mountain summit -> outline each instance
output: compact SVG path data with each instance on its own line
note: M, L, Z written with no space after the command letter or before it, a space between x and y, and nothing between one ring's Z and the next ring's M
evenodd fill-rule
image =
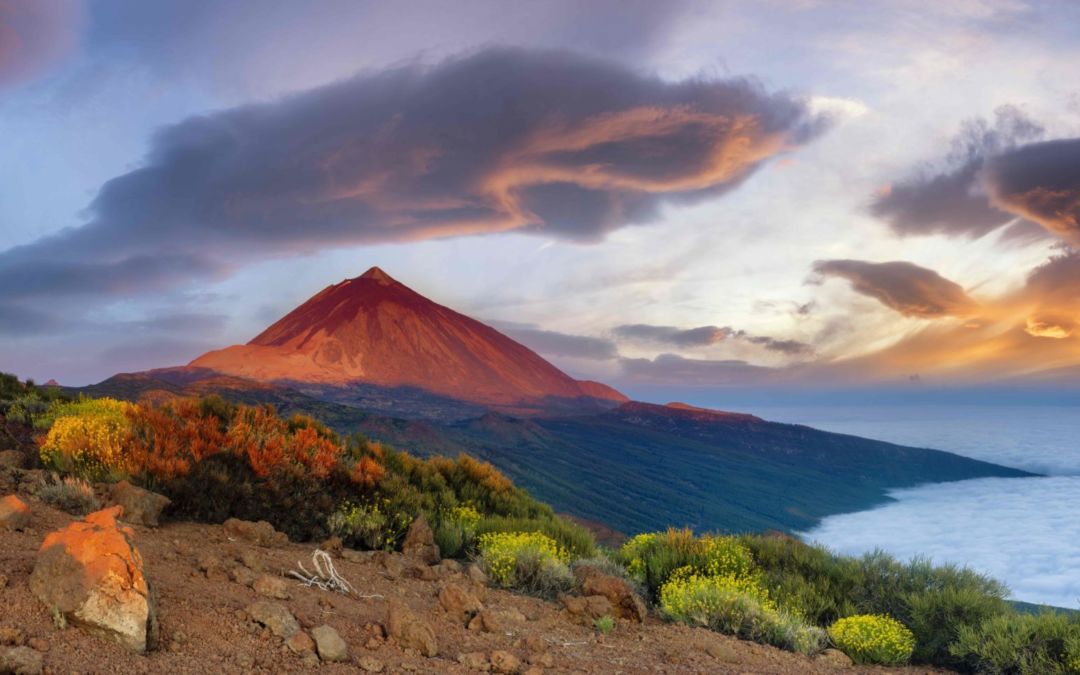
M532 351L490 327L428 299L392 278L377 266L362 275L325 288L247 343L209 352L188 365L257 381L303 383L342 386L363 384L394 388L412 387L459 400L498 406L537 405L582 398L623 403L627 397L600 383L575 380Z

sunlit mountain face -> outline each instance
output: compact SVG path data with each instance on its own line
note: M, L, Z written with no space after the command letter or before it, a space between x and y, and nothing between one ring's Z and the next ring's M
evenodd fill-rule
M505 363L488 383L444 350L447 366L490 398L514 392L574 394L579 381L602 380L639 399L707 404L745 397L849 396L1074 397L1080 360L1080 102L1074 79L1080 46L1080 8L1069 2L863 3L552 2L502 3L204 2L0 0L0 320L0 370L79 386L125 372L199 360L245 376L325 375L354 335L325 330L300 336L285 323L258 333L330 284L380 264L432 302L478 318L555 367L511 375ZM383 315L367 328L401 331L403 344L443 344L442 339ZM345 364L396 386L425 376L377 375L386 357Z

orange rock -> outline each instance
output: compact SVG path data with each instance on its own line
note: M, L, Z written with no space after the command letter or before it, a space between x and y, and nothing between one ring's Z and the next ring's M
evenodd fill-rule
M117 526L116 520L123 512L119 506L89 514L85 519L48 535L40 548L30 582L31 591L49 608L57 608L72 624L82 626L97 634L117 642L135 652L144 652L155 647L157 639L157 625L154 601L144 574L142 557L133 544L134 534L130 528Z
M0 528L4 528L14 530L21 530L27 527L29 524L31 513L29 507L18 497L14 495L9 495L0 500Z

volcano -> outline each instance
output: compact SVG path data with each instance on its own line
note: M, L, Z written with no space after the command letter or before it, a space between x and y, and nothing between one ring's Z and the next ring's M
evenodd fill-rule
M575 380L526 347L483 323L431 301L374 266L361 276L329 286L279 320L248 343L209 352L191 362L188 367L264 382L349 386L359 384L391 388L414 388L457 400L498 407L533 406L582 401L613 405L629 400L619 392L601 383Z

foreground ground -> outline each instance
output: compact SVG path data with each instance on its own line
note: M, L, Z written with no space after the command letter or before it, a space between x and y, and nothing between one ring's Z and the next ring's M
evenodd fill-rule
M651 618L644 625L619 621L610 635L601 635L588 623L570 615L562 604L479 587L454 563L431 567L396 554L341 552L333 558L339 572L368 598L352 598L306 586L284 576L302 560L309 568L313 545L285 543L265 548L234 538L222 526L174 522L155 529L133 526L149 580L158 597L161 638L159 648L141 657L77 628L59 629L45 606L31 593L28 583L43 536L75 519L24 494L34 513L30 528L20 532L0 530L0 629L43 653L45 673L209 673L366 672L469 673L488 669L492 653L506 651L521 663L511 673L748 673L803 674L845 672L925 673L927 669L842 668L814 659ZM305 630L324 624L334 627L348 645L348 661L329 664L290 650L283 640L251 620L244 608L267 597L246 584L262 573L285 581L284 598L273 599L288 608ZM430 658L382 637L390 600L402 601L433 629L438 641L438 654ZM506 610L496 631L471 630L444 610L437 595L444 586L455 583L474 590L489 610Z

